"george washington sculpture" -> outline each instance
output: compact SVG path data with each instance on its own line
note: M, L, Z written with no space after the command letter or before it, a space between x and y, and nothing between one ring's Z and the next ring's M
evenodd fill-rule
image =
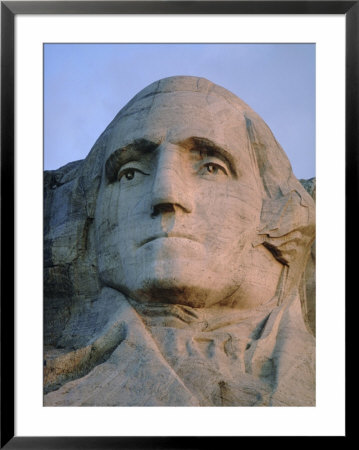
M315 406L314 338L303 312L305 304L304 275L315 232L315 214L314 201L293 174L289 161L268 127L259 116L235 95L203 78L181 76L163 79L142 90L123 108L102 134L86 159L45 174L45 279L44 362L45 406Z

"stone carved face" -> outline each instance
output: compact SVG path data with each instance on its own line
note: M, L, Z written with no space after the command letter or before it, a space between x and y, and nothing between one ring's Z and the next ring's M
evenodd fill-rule
M258 178L251 159L243 115L224 99L217 95L208 96L200 92L176 91L149 96L135 101L115 123L107 150L105 174L100 190L95 221L99 268L102 281L107 285L124 292L137 301L144 302L176 303L199 307L221 304L249 308L268 301L274 296L282 265L262 246L254 248L252 244L257 233L262 205L262 195Z

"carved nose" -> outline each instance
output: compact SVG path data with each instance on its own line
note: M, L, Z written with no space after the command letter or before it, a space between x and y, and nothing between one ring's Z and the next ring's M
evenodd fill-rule
M181 167L180 160L174 152L165 153L165 157L159 159L152 191L152 217L156 217L160 214L170 213L174 213L177 209L187 213L193 212L193 204L192 193L188 181L186 178L185 168Z
M175 212L175 205L171 203L158 203L152 206L152 217L155 217L162 213L171 213Z

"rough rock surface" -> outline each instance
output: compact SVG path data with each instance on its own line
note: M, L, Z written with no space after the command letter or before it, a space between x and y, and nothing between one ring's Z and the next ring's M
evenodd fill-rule
M55 171L46 171L44 177L44 405L125 406L181 405L186 406L298 406L315 404L315 268L314 221L315 179L297 181L283 151L264 122L243 102L226 90L206 80L193 77L174 77L154 83L142 91L122 109L100 137L85 160L71 163Z

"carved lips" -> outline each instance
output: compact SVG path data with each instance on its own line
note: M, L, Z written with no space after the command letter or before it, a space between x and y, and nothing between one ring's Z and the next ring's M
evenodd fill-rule
M184 233L170 232L162 232L155 235L145 239L140 243L138 247L140 247L148 243L157 239L166 238L180 238L190 240L197 242L198 242L198 239L197 239L192 235Z

